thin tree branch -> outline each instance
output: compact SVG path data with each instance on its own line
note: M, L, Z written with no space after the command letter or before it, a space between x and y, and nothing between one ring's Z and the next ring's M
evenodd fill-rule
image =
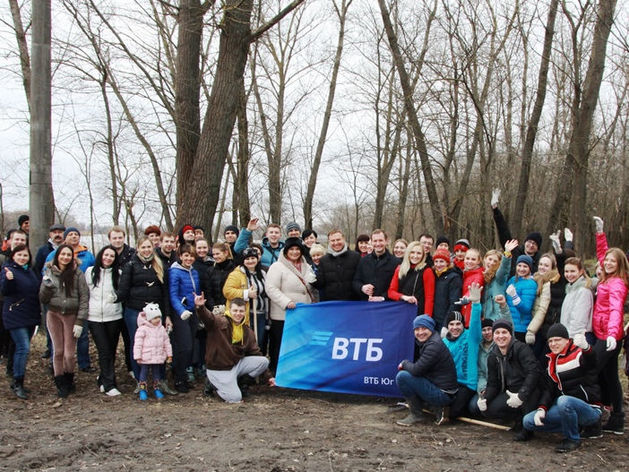
M290 4L280 11L276 16L266 23L251 33L249 38L250 42L254 42L262 35L276 24L289 13L295 9L306 0L293 0Z

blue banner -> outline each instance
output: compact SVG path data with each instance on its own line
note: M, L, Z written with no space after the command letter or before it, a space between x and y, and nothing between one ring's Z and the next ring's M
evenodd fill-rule
M299 304L295 310L287 310L276 377L277 386L300 389L381 396L402 397L395 383L398 363L404 359L412 360L414 342L412 322L417 312L417 306L401 302L339 302L334 301L307 305Z

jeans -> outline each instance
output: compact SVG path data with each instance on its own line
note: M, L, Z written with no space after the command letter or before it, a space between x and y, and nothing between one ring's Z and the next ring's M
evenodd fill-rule
M155 385L159 383L163 377L162 376L162 372L163 364L140 364L140 374L138 380L139 382L146 383L148 376L149 370L152 374L153 384Z
M77 362L80 370L81 369L91 368L91 363L89 353L89 330L85 322L81 335L77 341Z
M135 334L137 330L137 319L140 312L141 311L130 308L125 307L123 313L123 318L129 334L129 345L130 357L129 361L131 365L132 370L136 379L138 379L140 374L140 369L132 354L133 352Z
M26 327L9 330L11 338L15 344L15 351L13 365L13 378L22 378L24 377L26 365L30 348L30 341L36 327Z
M526 430L533 431L561 432L565 438L575 441L579 441L580 437L579 432L580 426L587 426L596 423L600 418L602 413L600 408L595 407L578 398L566 395L561 395L546 413L542 426L535 425L534 418L537 410L529 412L523 419L523 425Z
M121 330L124 323L122 319L105 322L96 322L90 321L88 322L91 333L98 352L99 366L100 370L99 377L99 382L104 388L106 392L116 387L115 372L115 362L116 352Z
M435 406L446 406L451 404L455 397L444 392L426 378L413 376L409 371L399 371L396 377L396 383L399 389L405 398L409 398L413 396L418 396L422 402Z

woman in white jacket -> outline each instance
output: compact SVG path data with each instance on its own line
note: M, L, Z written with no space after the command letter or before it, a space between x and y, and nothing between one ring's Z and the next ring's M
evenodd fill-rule
M565 290L566 294L562 305L560 322L567 328L570 338L573 338L575 334L585 333L586 338L591 345L595 344L596 339L592 331L593 295L593 286L592 281L585 272L582 260L576 257L571 257L566 260L564 266L564 276L568 283Z
M266 289L270 302L270 313L271 325L269 335L269 350L270 362L269 369L275 374L280 350L284 322L287 309L294 309L297 303L304 303L309 304L316 301L314 290L311 284L315 282L316 278L312 269L304 257L305 250L300 239L295 237L290 237L286 239L284 248L277 262L271 265L267 273L266 282Z
M113 246L104 246L96 256L95 265L87 269L85 275L90 294L89 301L88 320L89 328L98 351L100 373L97 381L101 391L109 396L117 396L121 393L117 388L115 376L115 355L123 324L123 311L121 303L116 303L117 296L116 292L120 275L118 263L118 256Z

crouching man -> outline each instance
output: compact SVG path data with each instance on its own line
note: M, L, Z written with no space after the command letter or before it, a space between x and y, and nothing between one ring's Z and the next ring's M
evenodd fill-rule
M422 410L425 405L429 405L435 409L436 419L437 424L441 424L443 417L443 407L450 405L454 399L458 389L456 368L450 352L435 329L435 321L428 315L424 314L415 318L413 322L414 335L418 349L418 353L416 362L405 360L399 364L396 380L397 385L409 406L410 414L405 418L396 422L400 426L409 426L423 420Z
M212 313L205 306L205 298L203 293L195 296L196 314L204 325L207 332L205 362L207 369L207 377L219 396L228 403L239 403L242 399L242 393L238 384L241 379L245 385L254 381L259 376L263 376L270 386L275 386L275 380L268 370L269 360L262 355L257 344L253 331L245 322L246 302L240 298L233 299L228 310L224 313Z

